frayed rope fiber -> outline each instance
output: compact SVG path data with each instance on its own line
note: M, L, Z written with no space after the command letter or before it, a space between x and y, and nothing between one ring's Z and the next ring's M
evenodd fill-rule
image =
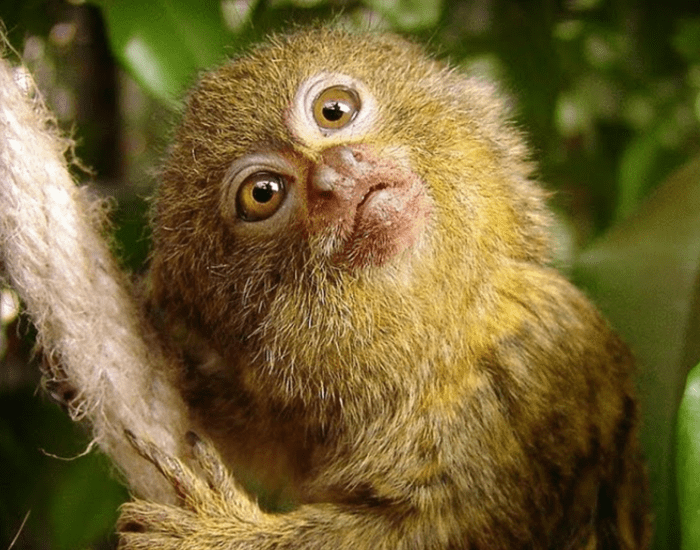
M172 492L163 479L134 452L124 436L124 428L154 442L167 453L182 455L182 437L188 428L185 406L163 367L165 359L146 339L146 327L125 276L120 272L101 233L104 226L102 205L85 188L77 187L68 171L65 154L71 143L58 132L54 119L47 110L27 73L0 58L0 252L8 280L20 295L38 331L40 343L49 360L58 364L53 382L74 387L75 397L70 400L69 407L75 420L85 418L91 423L96 441L114 460L135 492L153 500L172 501Z

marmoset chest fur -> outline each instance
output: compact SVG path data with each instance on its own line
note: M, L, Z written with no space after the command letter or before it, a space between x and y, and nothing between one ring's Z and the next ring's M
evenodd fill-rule
M358 548L644 548L648 541L645 477L636 442L636 414L629 352L581 293L549 267L548 214L523 138L508 119L507 106L489 84L465 76L426 56L418 46L392 36L316 30L277 38L201 78L191 95L164 168L155 204L152 267L153 301L172 326L184 327L182 386L198 431L212 439L235 474L252 470L263 493L279 493L296 504L347 506L384 517L388 539L379 539L376 531L357 531Z

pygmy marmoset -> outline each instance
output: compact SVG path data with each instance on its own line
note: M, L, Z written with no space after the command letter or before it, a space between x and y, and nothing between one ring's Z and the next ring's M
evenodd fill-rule
M119 529L123 549L317 549L643 549L650 539L645 475L637 440L630 352L581 293L549 266L548 214L524 140L509 120L507 106L491 87L426 56L420 47L395 36L317 29L276 38L201 78L191 95L164 167L155 204L150 303L179 350L178 374L197 437L191 436L196 467L190 467L133 436L133 444L165 473L183 499L180 507L137 500L124 506Z

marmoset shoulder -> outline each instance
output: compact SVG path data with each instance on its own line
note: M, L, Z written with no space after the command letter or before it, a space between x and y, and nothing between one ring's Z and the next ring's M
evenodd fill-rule
M182 360L174 367L197 434L213 444L193 440L210 485L199 483L197 474L143 442L134 443L165 472L184 496L182 508L139 501L126 505L120 527L122 548L549 549L643 549L650 539L646 478L637 440L638 417L630 352L585 296L550 266L549 211L525 140L510 118L507 102L490 86L426 55L422 47L395 36L317 29L276 37L202 77L191 93L162 172L154 207L154 246L151 262L152 305L164 316Z

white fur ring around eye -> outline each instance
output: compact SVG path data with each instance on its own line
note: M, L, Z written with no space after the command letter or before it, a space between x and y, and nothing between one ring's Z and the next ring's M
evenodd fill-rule
M378 117L378 110L376 100L362 81L344 74L321 72L305 80L299 87L295 96L288 121L290 130L295 137L309 146L315 145L324 147L340 142L357 141L364 137L375 124ZM322 95L333 89L345 91L349 107L356 110L341 124L319 124L317 102Z

